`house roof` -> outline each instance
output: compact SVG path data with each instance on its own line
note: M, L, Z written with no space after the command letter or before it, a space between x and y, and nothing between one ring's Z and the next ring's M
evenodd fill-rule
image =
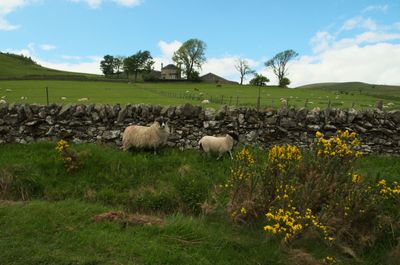
M218 81L222 83L236 83L236 82L225 79L224 78L212 73L208 73L200 77L201 80L207 82L213 82Z
M173 70L177 70L179 68L177 67L176 66L172 64L168 64L168 65L162 68L162 70L167 69Z

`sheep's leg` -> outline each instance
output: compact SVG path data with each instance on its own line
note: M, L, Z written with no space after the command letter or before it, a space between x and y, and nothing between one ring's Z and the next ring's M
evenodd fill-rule
M231 151L228 151L231 158L232 161L233 159L233 157Z
M220 153L218 157L217 158L218 161L222 156L223 153Z

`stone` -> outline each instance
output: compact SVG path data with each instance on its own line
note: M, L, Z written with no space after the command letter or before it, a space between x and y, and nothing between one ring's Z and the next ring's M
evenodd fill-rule
M106 140L110 140L120 137L121 132L118 130L113 130L111 131L106 131L102 134L102 138Z

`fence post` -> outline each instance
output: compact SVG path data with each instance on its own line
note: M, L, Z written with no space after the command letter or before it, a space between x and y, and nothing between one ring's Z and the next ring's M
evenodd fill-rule
M232 95L231 97L230 95L229 106L231 106L232 99Z
M308 102L308 98L307 100L306 98L304 107L307 108Z
M259 87L258 91L257 106L257 111L259 111L260 107L260 93L261 87Z
M224 96L223 94L221 97L221 104L223 104Z
M237 95L236 100L236 106L238 106L239 101L239 97Z
M49 104L49 97L48 92L48 88L46 85L46 97L47 107Z

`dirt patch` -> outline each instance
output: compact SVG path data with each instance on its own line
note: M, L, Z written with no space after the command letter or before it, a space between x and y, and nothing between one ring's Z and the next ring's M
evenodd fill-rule
M108 212L91 217L94 222L109 221L120 223L124 225L155 225L159 226L164 224L164 220L160 218L154 216L135 214L128 214L124 212L120 211L110 211L112 212Z

